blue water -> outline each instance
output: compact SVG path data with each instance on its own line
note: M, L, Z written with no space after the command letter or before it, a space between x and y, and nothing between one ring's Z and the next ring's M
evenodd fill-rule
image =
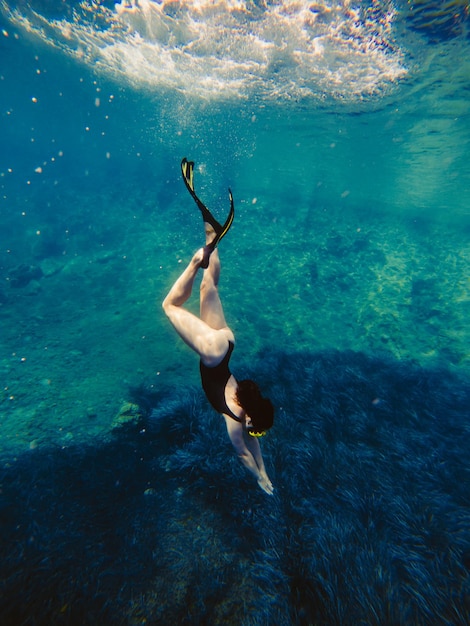
M0 518L2 524L0 622L6 624L468 624L469 620L469 330L470 134L468 2L410 2L156 3L143 1L135 5L23 2L0 4L0 348ZM221 291L226 317L238 340L232 363L236 376L256 378L276 406L276 423L261 445L276 496L265 496L235 458L222 422L205 401L199 386L197 359L173 333L159 304L202 238L201 219L180 178L181 157L195 160L197 193L222 218L228 210L227 186L234 192L236 218L221 246Z

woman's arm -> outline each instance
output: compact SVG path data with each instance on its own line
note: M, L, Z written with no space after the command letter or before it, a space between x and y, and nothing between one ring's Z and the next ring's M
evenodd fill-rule
M245 438L242 425L238 422L228 416L224 416L226 423L229 437L234 447L241 462L255 477L261 489L271 496L273 493L273 486L266 472L259 442L253 438L247 441L248 437Z

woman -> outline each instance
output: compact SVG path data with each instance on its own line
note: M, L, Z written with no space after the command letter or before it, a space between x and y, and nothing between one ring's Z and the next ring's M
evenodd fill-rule
M199 355L202 386L212 406L224 416L229 437L242 463L255 477L260 487L268 494L273 495L273 486L266 472L258 439L273 425L274 410L270 401L262 396L255 382L249 380L237 382L229 370L229 362L235 342L233 333L226 323L218 291L220 272L220 261L216 246L231 226L234 214L232 194L229 189L231 205L229 216L224 225L219 224L195 194L193 182L194 163L183 159L181 166L185 184L202 213L205 225L206 246L196 252L186 268L171 288L162 305L167 316L181 338ZM200 288L200 318L194 315L182 307L189 298L199 268L204 268L204 273Z

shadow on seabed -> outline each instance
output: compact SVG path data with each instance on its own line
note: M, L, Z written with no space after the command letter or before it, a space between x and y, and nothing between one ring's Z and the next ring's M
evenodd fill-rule
M243 373L256 379L278 408L275 426L261 444L276 491L272 499L263 493L235 458L222 421L210 408L199 389L155 391L145 384L129 392L129 399L141 406L142 421L93 446L34 449L14 460L3 459L1 474L1 582L0 621L5 624L260 624L469 624L470 502L468 449L470 385L452 374L350 352L285 354L275 351L263 355L262 369Z

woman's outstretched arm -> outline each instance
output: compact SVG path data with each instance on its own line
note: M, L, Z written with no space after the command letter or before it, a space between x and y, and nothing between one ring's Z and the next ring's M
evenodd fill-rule
M229 437L234 447L241 462L255 477L261 489L270 495L273 495L273 486L266 472L259 442L255 439L247 443L245 439L242 424L227 416L224 415L226 423Z

